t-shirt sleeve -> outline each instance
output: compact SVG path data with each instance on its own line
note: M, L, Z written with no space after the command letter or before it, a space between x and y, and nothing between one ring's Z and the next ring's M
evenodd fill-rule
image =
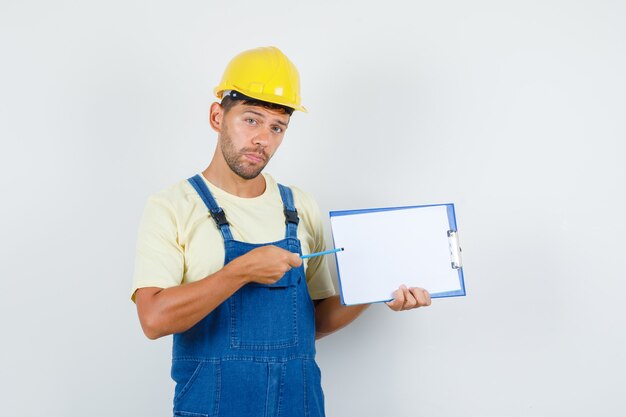
M166 288L176 286L181 284L184 272L184 248L179 244L177 223L173 208L167 199L151 196L146 205L140 223L136 248L135 264L131 297L132 301L135 301L135 292L138 288L147 287L153 287Z
M335 295L336 293L328 265L328 256L319 256L308 259L306 274L308 287L311 298L315 300L322 299ZM314 252L320 252L326 250L325 235L319 207L312 197L304 192L302 202L304 204L309 215L309 225L313 241L311 251Z

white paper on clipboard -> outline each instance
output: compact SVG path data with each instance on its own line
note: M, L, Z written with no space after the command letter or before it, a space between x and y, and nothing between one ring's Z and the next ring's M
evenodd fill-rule
M433 298L465 295L465 290L454 208L453 204L401 207L329 212L335 248L343 247L344 251L336 254L337 266L342 304L349 305L387 301L392 299L392 293L402 284L412 287L421 287L427 289Z

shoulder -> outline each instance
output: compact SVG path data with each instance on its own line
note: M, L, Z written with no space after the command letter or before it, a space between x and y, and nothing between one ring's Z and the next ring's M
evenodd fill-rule
M170 185L150 195L147 202L147 209L156 208L170 212L174 217L178 217L182 214L189 211L196 202L196 195L195 191L189 182L185 179Z
M186 180L181 180L162 189L154 193L150 197L150 199L160 200L163 201L167 201L173 204L179 201L187 198L194 191L190 183Z
M294 200L294 203L299 212L319 211L318 207L313 195L297 186L286 184L282 182L280 184L285 186L291 189ZM264 173L264 176L267 182L268 186L278 188L278 183L270 174Z
M310 228L314 228L321 220L319 207L313 195L310 193L297 186L280 183L291 189L296 209L301 220ZM268 180L268 184L277 183L271 176L266 175L266 179Z
M319 210L317 203L313 195L306 191L296 186L291 185L290 187L294 196L294 201L297 208L303 211L310 211L312 210L318 212Z

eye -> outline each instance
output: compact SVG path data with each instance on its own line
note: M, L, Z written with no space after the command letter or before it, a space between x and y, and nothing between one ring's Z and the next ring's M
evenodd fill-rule
M277 133L282 133L283 129L282 128L278 126L274 126L273 128L272 126L272 130L273 132L279 134Z
M257 123L257 121L256 120L251 118L247 118L246 120L245 118L246 123L250 125L256 125Z

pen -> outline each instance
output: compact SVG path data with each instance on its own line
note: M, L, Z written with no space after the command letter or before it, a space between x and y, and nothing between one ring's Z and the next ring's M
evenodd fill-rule
M334 253L336 253L344 250L344 248L339 248L335 249L326 251L309 254L300 256L301 259L305 259L318 256Z

